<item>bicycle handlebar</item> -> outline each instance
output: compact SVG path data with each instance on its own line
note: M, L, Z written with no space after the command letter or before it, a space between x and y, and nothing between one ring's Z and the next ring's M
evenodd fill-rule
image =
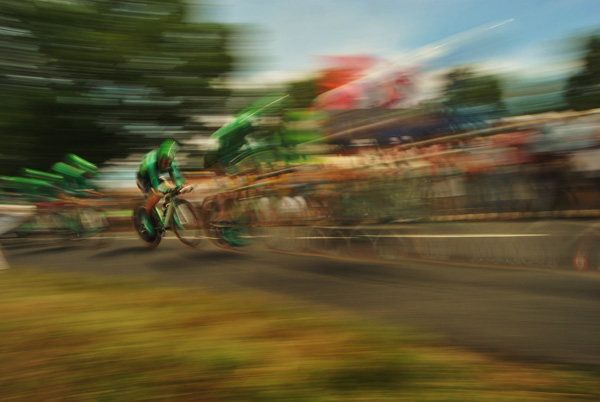
M193 191L193 186L180 186L166 192L165 196L173 197L182 194L189 193Z

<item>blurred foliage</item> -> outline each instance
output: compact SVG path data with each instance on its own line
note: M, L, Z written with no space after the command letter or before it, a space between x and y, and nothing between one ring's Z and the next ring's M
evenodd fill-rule
M318 95L317 91L316 82L317 80L313 78L294 82L290 84L287 92L291 95L290 108L301 109L307 108L311 106L313 101Z
M586 48L586 52L583 58L583 67L581 71L571 77L567 82L565 94L565 98L571 108L578 110L586 110L600 107L600 37L593 37L589 39Z
M159 143L163 137L192 130L191 116L220 108L227 94L225 89L215 89L210 83L232 69L233 61L227 50L235 32L230 27L214 23L193 23L188 16L189 12L184 0L111 0L77 1L3 0L0 18L0 48L4 57L0 67L0 99L4 107L0 110L1 172L11 174L24 166L44 170L67 152L76 153L97 164L112 157L124 156L137 147Z
M446 99L446 104L451 108L464 108L482 106L487 106L495 109L499 111L503 110L501 82L498 78L492 75L482 75L478 74L469 68L463 67L454 69L446 75L446 85L444 91Z

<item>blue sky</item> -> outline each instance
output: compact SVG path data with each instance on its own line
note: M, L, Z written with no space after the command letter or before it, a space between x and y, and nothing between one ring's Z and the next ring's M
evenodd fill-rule
M444 40L452 36L482 25L513 19L510 23L494 29L478 33L450 48L446 56L426 62L428 69L463 63L483 62L492 68L520 70L531 73L533 69L547 70L558 66L562 50L555 44L573 35L600 29L600 0L220 0L214 10L214 17L221 22L255 24L267 32L254 47L262 57L258 69L266 73L314 70L319 67L314 55L368 54L390 57L407 54L426 45Z

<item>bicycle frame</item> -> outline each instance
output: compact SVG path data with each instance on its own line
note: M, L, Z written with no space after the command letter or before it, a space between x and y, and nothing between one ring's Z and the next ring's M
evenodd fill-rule
M160 220L160 222L165 230L173 217L174 213L174 203L171 197L167 197L164 203L168 202L166 210L159 207L155 205L155 210Z
M154 207L157 215L164 230L168 227L170 228L170 224L171 224L174 217L174 207L176 203L175 199L177 195L182 194L179 192L171 194L167 194L164 198L163 206L162 208L157 205ZM168 204L166 210L164 208L164 204Z
M133 219L136 230L141 239L147 247L155 248L160 242L167 230L172 230L179 240L185 245L189 247L196 248L200 242L199 231L201 231L201 224L194 207L190 202L184 199L178 199L179 195L193 191L193 187L189 186L177 189L164 195L163 202L155 204L152 216L152 225L154 225L155 231L149 232L143 220L146 215L146 206L142 202L134 208Z

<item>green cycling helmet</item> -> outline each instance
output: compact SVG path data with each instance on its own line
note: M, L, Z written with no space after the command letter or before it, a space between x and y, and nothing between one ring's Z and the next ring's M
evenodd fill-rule
M179 149L179 144L175 141L170 139L163 142L159 148L157 158L159 164L164 164L168 160L167 166L171 163L175 157L175 155Z

